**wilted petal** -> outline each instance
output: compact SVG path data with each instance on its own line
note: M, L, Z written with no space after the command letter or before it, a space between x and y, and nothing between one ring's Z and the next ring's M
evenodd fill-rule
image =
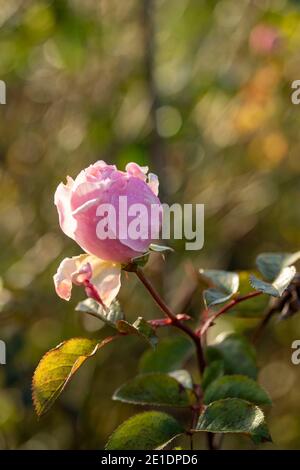
M72 274L72 279L71 279L74 284L81 285L88 281L92 278L92 268L89 262L82 264L79 269L74 273L76 274Z
M58 295L65 300L69 300L71 296L72 284L83 285L88 281L94 286L103 303L108 307L119 291L121 283L120 282L121 268L120 264L102 260L92 255L81 255L71 258L67 258L62 261L54 278L55 289Z
M82 255L70 258L65 258L60 264L58 268L57 272L54 276L54 282L56 291L58 296L66 300L69 300L71 296L73 276L79 271L81 266L87 262L88 255Z

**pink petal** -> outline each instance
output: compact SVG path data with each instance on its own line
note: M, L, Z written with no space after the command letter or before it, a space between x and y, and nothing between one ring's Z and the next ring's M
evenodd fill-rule
M147 166L141 167L137 164L133 162L127 164L125 169L128 174L129 175L140 179L145 182L147 178L146 177L147 171L148 173L148 168Z
M100 260L100 259L93 257L96 261L93 267L93 271L92 282L96 288L104 304L108 307L115 298L120 290L121 284L121 267L119 263L113 263L109 261Z
M92 268L90 264L88 262L84 264L74 273L76 274L72 274L72 278L71 279L73 283L77 285L81 285L85 283L85 281L89 281L91 279L92 275Z
M150 188L155 195L158 196L159 188L159 181L157 175L156 175L153 173L149 173L148 175L148 179L147 183Z
M71 258L66 258L62 261L54 278L55 289L58 295L63 299L68 300L71 298L72 284L80 285L84 285L85 281L89 280L96 290L104 304L108 307L117 295L121 285L120 280L121 272L121 268L120 264L102 260L92 255L81 255Z
M75 219L73 218L72 213L71 204L70 204L73 185L74 183L73 179L67 176L67 184L60 183L56 190L54 198L54 202L57 207L58 212L59 216L59 220L60 226L64 233L71 238L74 239L74 233L77 224Z
M70 300L71 296L72 286L72 279L73 277L83 264L85 264L88 257L88 255L82 255L70 258L65 258L60 264L58 268L57 272L54 276L54 282L57 295L65 300Z

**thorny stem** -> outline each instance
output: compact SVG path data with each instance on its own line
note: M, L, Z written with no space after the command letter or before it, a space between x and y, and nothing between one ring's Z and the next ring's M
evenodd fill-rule
M194 344L196 349L198 366L201 377L205 368L205 361L200 338L197 335L190 327L180 321L174 313L170 309L146 277L141 269L137 267L135 271L136 274L160 308L164 313L171 321L171 325L179 329L191 338Z

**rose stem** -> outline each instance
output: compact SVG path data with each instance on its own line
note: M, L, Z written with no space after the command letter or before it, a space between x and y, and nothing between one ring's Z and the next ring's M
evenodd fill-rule
M180 321L176 316L170 309L146 277L141 269L137 267L135 272L138 277L160 308L171 321L171 325L179 329L191 338L194 343L196 349L198 365L200 376L202 376L204 371L205 365L205 361L201 343L201 339L196 334L190 327Z
M232 300L218 311L209 317L205 322L200 328L198 331L198 336L203 336L211 325L212 325L217 318L223 314L231 309L238 304L248 299L258 296L262 294L263 293L259 291L255 291L242 296L240 296Z

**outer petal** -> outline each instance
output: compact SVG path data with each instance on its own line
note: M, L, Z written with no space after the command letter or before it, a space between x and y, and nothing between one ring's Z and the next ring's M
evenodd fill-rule
M57 207L58 212L59 216L59 220L60 226L64 233L71 238L74 239L74 233L77 224L75 220L72 215L71 202L71 198L72 190L74 182L72 178L67 177L67 184L60 183L56 190L54 198L54 202Z
M109 306L118 293L121 285L120 281L121 269L120 264L102 260L92 255L82 255L70 258L66 258L62 261L54 278L55 289L58 295L65 300L69 300L71 296L72 284L83 285L86 280L89 280L95 287L101 299L106 306Z
M125 168L128 175L134 177L138 178L145 182L147 178L146 176L148 171L148 167L146 166L142 167L137 164L133 162L129 163L128 163Z
M148 176L148 181L147 183L150 188L156 196L158 196L159 188L159 181L157 175L156 175L153 173L149 173Z
M57 273L53 276L56 292L59 296L65 300L70 300L71 296L73 277L79 270L81 266L87 262L88 255L82 255L70 258L65 258L60 264L58 268Z

